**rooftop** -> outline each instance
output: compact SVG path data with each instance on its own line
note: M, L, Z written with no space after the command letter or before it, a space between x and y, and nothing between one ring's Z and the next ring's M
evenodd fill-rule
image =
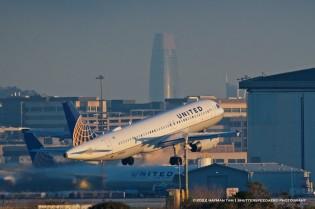
M294 71L278 74L267 76L260 76L241 81L239 83L239 88L244 89L299 89L315 89L315 68L308 68L310 69L306 69Z
M299 168L297 168L282 164L278 163L232 163L220 164L214 163L214 164L190 171L192 172L196 172L201 169L205 169L217 166L230 168L233 169L245 172L292 172L303 172L303 170Z
M278 163L228 163L226 164L221 164L231 168L232 168L249 172L294 172L304 171L301 169L297 168L282 164Z

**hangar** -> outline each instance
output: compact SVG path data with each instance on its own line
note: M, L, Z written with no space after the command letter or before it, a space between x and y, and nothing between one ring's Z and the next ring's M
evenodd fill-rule
M189 174L189 187L191 192L205 189L211 191L225 192L227 188L238 188L239 191L247 191L249 182L260 182L267 190L267 191L273 195L278 195L283 193L287 193L293 196L310 194L313 190L310 181L310 173L301 169L296 168L282 164L276 163L229 163L225 164L214 164L190 171Z
M248 162L277 162L304 169L315 173L315 156L314 152L315 146L315 111L315 68L307 69L267 76L261 76L241 81L239 87L247 90L248 120Z

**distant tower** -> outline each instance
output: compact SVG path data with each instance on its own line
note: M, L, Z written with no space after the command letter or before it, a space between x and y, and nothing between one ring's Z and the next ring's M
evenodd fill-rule
M229 82L228 75L226 72L225 86L226 94L226 98L235 98L239 95L237 95L238 93L238 89L237 85L235 85Z
M172 34L168 33L157 33L154 37L154 41L152 51L151 61L150 68L150 87L149 91L150 95L150 101L161 101L167 98L173 98L178 96L177 87L178 82L177 63L176 50L174 38Z

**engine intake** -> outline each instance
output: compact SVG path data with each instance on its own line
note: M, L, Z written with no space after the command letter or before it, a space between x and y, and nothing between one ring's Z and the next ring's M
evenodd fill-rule
M202 146L200 142L196 142L198 143L191 143L190 145L192 153L193 152L201 152Z
M196 141L192 143L190 143L191 151L192 152L199 152L203 151L208 150L217 146L217 145L220 141L220 138L213 138L215 139L202 140Z

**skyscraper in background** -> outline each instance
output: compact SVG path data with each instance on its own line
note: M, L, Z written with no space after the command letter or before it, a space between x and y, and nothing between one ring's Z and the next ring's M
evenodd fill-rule
M167 98L173 98L178 96L178 80L177 63L176 48L174 38L172 34L168 33L157 33L154 37L153 47L152 52L150 68L150 87L149 91L150 95L150 101L161 101Z

